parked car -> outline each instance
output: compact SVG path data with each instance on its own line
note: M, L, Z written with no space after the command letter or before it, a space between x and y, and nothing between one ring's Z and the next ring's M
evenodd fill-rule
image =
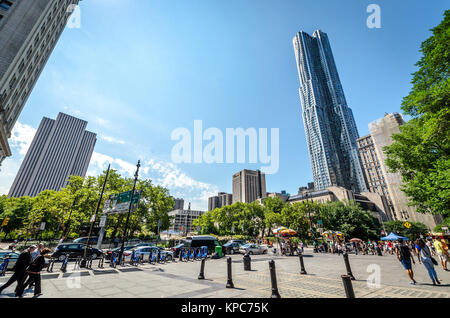
M226 242L229 243L237 243L241 246L246 244L248 243L244 240L240 239L233 239Z
M194 237L189 237L184 240L184 247L189 248L198 248L203 246L207 246L208 248L208 253L212 253L215 251L215 247L220 245L217 239L213 236L192 236Z
M159 251L164 254L165 254L165 259L169 261L173 260L174 256L172 251L166 251L164 248L155 246L142 246L134 249L137 257L139 257L143 256L144 260L148 260L148 258L150 254L150 252L157 253ZM132 253L133 248L124 252L125 259L130 258Z
M112 254L115 252L119 253L121 248L121 246L118 246L120 247L104 250L105 258L106 259L108 260L111 259ZM139 247L150 246L154 246L154 244L150 243L139 243L141 244L125 246L124 248L124 252L127 251L138 248Z
M261 246L257 244L248 244L241 246L239 250L240 253L245 254L247 253L251 255L256 254L265 254L268 252L268 248L265 246Z
M240 244L237 242L227 242L222 246L224 254L232 254L239 253L239 251L241 244Z
M2 264L5 258L9 256L9 261L8 265L7 270L12 270L19 256L19 253L14 252L10 251L0 251L0 264Z
M179 257L179 254L181 250L184 246L184 244L182 243L180 244L179 244L172 248L172 249L174 256L175 257Z
M70 244L63 244L56 247L55 251L52 255L53 258L57 258L60 262L64 260L66 254L69 254L69 258L83 257L86 246L85 244L68 243ZM103 252L97 248L89 247L86 251L86 256L90 258L96 259L97 257L102 256Z
M88 238L89 237L81 237L74 240L73 243L76 243L87 244ZM89 241L89 245L96 245L98 241L98 237L97 237L93 236L95 237L90 237Z

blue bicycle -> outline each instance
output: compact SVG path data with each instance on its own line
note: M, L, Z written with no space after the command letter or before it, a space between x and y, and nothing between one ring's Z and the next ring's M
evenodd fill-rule
M152 250L151 249L149 256L149 263L153 265L155 265L157 261L157 254Z
M0 266L0 276L5 276L6 271L9 263L9 256L6 258L5 258L3 262Z

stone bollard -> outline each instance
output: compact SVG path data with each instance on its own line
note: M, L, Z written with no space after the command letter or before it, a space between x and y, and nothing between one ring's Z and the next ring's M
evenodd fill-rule
M351 277L348 275L342 275L341 277L342 279L346 295L347 298L355 298L355 296L351 280Z
M298 253L301 267L301 273L302 275L306 275L307 273L305 269L303 257L303 254L300 252Z
M204 275L205 259L202 259L201 264L200 275L199 273L198 279L201 280L205 279Z
M272 293L271 298L281 298L281 297L278 290L276 275L275 264L274 260L270 260L269 263L269 267L271 279Z
M226 286L226 288L234 288L234 285L232 279L232 261L231 257L228 257L227 260L227 274L228 278Z
M347 275L352 279L350 280L355 280L355 278L352 273L349 261L348 254L349 253L344 253L343 256L347 272Z
M246 253L243 258L244 270L247 271L251 271L251 258L249 254L247 253Z

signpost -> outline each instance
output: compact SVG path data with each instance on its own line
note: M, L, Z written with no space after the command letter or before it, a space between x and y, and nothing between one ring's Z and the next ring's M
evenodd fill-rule
M411 225L409 222L405 222L403 225L408 229L412 226Z
M3 227L7 225L9 221L9 218L7 217L5 217L1 225L0 230L0 234L3 230Z

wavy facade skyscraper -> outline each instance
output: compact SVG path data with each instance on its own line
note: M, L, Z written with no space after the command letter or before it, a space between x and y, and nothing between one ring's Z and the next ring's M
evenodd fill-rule
M302 112L307 144L309 152L315 188L317 190L324 189L330 186L341 186L356 192L362 192L367 191L366 183L360 160L356 141L359 137L352 111L347 104L336 66L327 34L317 29L312 36L302 31L294 37L293 42L298 69L300 84L299 92L302 105Z

